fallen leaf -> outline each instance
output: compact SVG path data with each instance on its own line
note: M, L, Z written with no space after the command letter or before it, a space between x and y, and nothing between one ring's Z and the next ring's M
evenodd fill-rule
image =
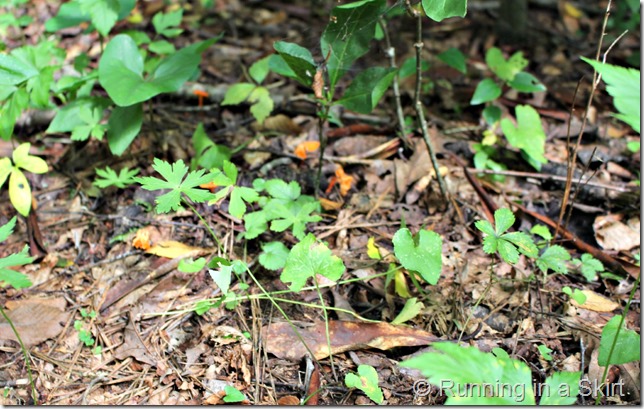
M114 357L121 360L132 357L140 362L148 364L155 367L164 369L167 367L158 356L152 352L154 348L146 346L144 342L144 335L140 334L136 328L132 319L130 319L128 324L124 330L124 342L119 347L114 350Z
M279 132L287 134L296 135L302 131L301 127L295 123L292 119L287 116L283 114L279 114L274 116L269 117L264 120L263 124L253 123L252 128L256 131L270 131Z
M331 352L328 348L324 322L319 322L311 326L297 329L299 333L317 359L323 359L332 354L338 354L346 351L373 348L384 350L404 346L423 346L438 340L435 336L428 332L404 326L397 326L386 323L372 323L348 321L332 321L329 324ZM299 360L309 352L297 336L290 324L286 322L279 322L263 327L264 338L267 342L266 347L268 352L280 358Z
M596 235L597 242L604 250L622 250L627 251L633 248L640 246L640 238L639 221L628 223L638 228L637 230L623 223L620 215L603 215L597 217L592 225Z
M207 250L202 248L189 246L185 244L175 241L165 241L157 244L149 248L145 253L156 255L162 257L171 258L171 259L190 255L192 253L200 253Z
M331 210L338 210L342 207L344 203L340 202L337 202L320 197L319 199L318 199L323 209L328 211Z
M54 299L29 299L13 301L7 301L5 305L7 315L13 323L23 342L27 348L37 345L46 340L57 336L61 333L71 313L64 311L68 303L62 298ZM8 340L17 341L14 333L9 324L0 315L0 341L4 341Z
M610 312L614 310L619 307L619 304L601 295L589 290L583 290L581 291L586 297L586 301L581 305L577 303L574 299L570 299L571 304L578 308L589 310L597 312Z

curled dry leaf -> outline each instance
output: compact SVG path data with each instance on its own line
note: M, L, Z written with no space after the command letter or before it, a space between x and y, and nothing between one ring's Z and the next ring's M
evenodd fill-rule
M379 323L373 323L346 321L335 321L331 320L329 326L331 351L328 349L324 322L319 322L314 325L297 329L299 333L317 359L323 359L330 355L352 350L371 348L386 350L396 347L407 346L422 346L438 340L435 336L428 332L403 326L397 326L383 322ZM299 360L308 353L306 348L297 336L290 324L286 322L279 322L263 327L262 331L267 342L267 352L271 353L280 358Z

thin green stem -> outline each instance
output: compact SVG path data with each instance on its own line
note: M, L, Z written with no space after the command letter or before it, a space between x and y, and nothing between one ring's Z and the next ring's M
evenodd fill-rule
M30 355L12 321L5 312L3 308L0 305L0 313L9 324L18 341L19 344L24 355L28 378L32 389L32 396L35 405L38 405L38 396L32 374L30 363Z
M183 201L201 221L210 234L211 236L217 244L219 250L223 252L223 249L221 244L214 232L210 226L201 215L194 207L189 201L184 198Z
M323 296L318 283L317 276L316 278L315 274L313 278L316 289L321 305L324 317L325 325L325 331L327 346L329 353L329 358L334 379L338 382L338 377L335 369L332 350L331 347L331 340L329 326L329 319L327 311L327 307L325 304Z

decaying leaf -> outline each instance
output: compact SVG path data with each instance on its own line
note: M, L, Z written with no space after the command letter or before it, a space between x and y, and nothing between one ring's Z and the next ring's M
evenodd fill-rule
M329 321L329 326L331 353L336 354L352 350L371 348L386 350L396 347L407 346L422 346L438 340L435 336L428 332L403 326L397 326L387 323L372 323L348 321ZM262 331L267 342L266 347L268 352L273 354L279 358L298 360L305 356L308 352L288 322L279 322L263 327ZM311 326L296 329L317 359L322 359L330 355L327 342L324 322L319 322Z
M167 241L161 242L149 248L146 252L152 254L162 257L171 258L176 258L189 255L193 253L196 255L197 254L207 250L199 247L194 247L175 241Z
M12 321L23 342L27 348L37 345L46 340L58 336L63 329L71 313L66 311L67 302L62 298L55 299L29 299L13 301L6 301L5 306L7 315ZM8 340L17 341L16 337L9 324L0 316L0 341L4 341Z

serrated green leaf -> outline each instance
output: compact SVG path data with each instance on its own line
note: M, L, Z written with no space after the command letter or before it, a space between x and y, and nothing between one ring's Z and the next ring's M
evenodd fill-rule
M503 57L501 50L495 47L491 47L486 53L486 62L489 68L502 80L508 82L513 80L517 74L523 70L529 64L528 60L524 58L522 52L517 52L514 54L507 60Z
M542 255L536 260L536 265L543 273L547 273L548 269L557 273L564 274L568 273L566 262L570 260L571 256L566 249L559 245L552 245L544 251Z
M439 22L446 18L455 17L465 17L467 10L467 0L422 0L422 6L427 16L433 20Z
M4 242L12 233L15 226L16 220L16 216L13 216L7 223L1 226L0 227L0 242Z
M261 124L269 116L272 111L274 107L274 103L271 97L268 89L262 86L257 86L251 93L248 99L251 104L250 111L254 118Z
M486 220L480 220L475 222L475 227L484 233L491 236L495 236L496 232L495 232L494 228L490 222Z
M552 235L547 227L543 225L535 225L531 228L530 232L535 235L537 235L544 239L544 240L548 241L552 240Z
M505 233L501 238L510 242L516 246L520 252L530 257L534 258L538 256L538 249L530 236L523 232L513 232L509 233Z
M615 316L603 327L599 350L598 362L600 366L615 365L619 365L630 362L640 360L640 335L635 331L626 329L623 324L618 334L619 325L622 321L622 316ZM615 345L611 356L609 357L613 342Z
M276 271L284 267L287 258L289 253L289 249L281 242L271 242L267 243L262 243L262 252L259 257L259 261L262 266L270 270Z
M471 105L476 105L495 100L501 96L501 89L491 78L486 78L481 81L477 86L470 102Z
M300 196L301 192L301 187L296 181L292 181L287 184L284 180L280 179L272 179L267 181L266 181L264 186L268 194L269 194L274 198L279 199L286 202L294 201Z
M597 273L603 272L605 268L601 262L593 257L591 254L583 253L580 259L581 268L580 269L583 276L590 282L594 280Z
M134 176L138 174L139 170L135 169L131 170L126 167L122 168L118 174L108 166L104 169L96 169L97 177L93 184L101 189L112 186L122 189L127 187L135 182Z
M289 288L296 292L303 288L308 278L312 277L316 274L320 274L331 280L336 281L341 277L345 269L344 264L340 258L333 255L326 245L318 241L313 234L308 234L305 238L293 247L287 259L280 278L285 283L290 283Z
M515 222L515 217L511 210L505 208L501 208L496 210L494 214L495 224L495 235L499 236L506 232Z
M511 243L505 240L501 239L497 239L497 249L502 259L508 263L513 264L518 261L519 254L516 247Z
M603 64L596 61L581 57L586 62L595 68L602 76L603 81L607 84L606 90L613 98L614 105L620 114L615 116L625 122L640 134L641 103L640 94L640 71L635 69L622 67L609 64Z
M432 231L422 230L417 234L418 243L417 245L408 228L401 228L395 234L392 240L394 245L394 251L396 256L404 268L420 273L424 280L433 285L437 283L441 273L442 267L442 237L437 233Z
M257 192L254 189L246 187L235 186L232 190L230 198L229 209L229 213L236 218L241 219L245 213L247 208L244 202L249 203L249 204L258 200L259 196Z
M348 388L356 388L362 391L377 404L381 404L383 402L384 398L382 391L378 385L378 374L373 366L363 364L358 366L357 370L358 372L358 376L352 373L348 373L345 378L345 383Z

